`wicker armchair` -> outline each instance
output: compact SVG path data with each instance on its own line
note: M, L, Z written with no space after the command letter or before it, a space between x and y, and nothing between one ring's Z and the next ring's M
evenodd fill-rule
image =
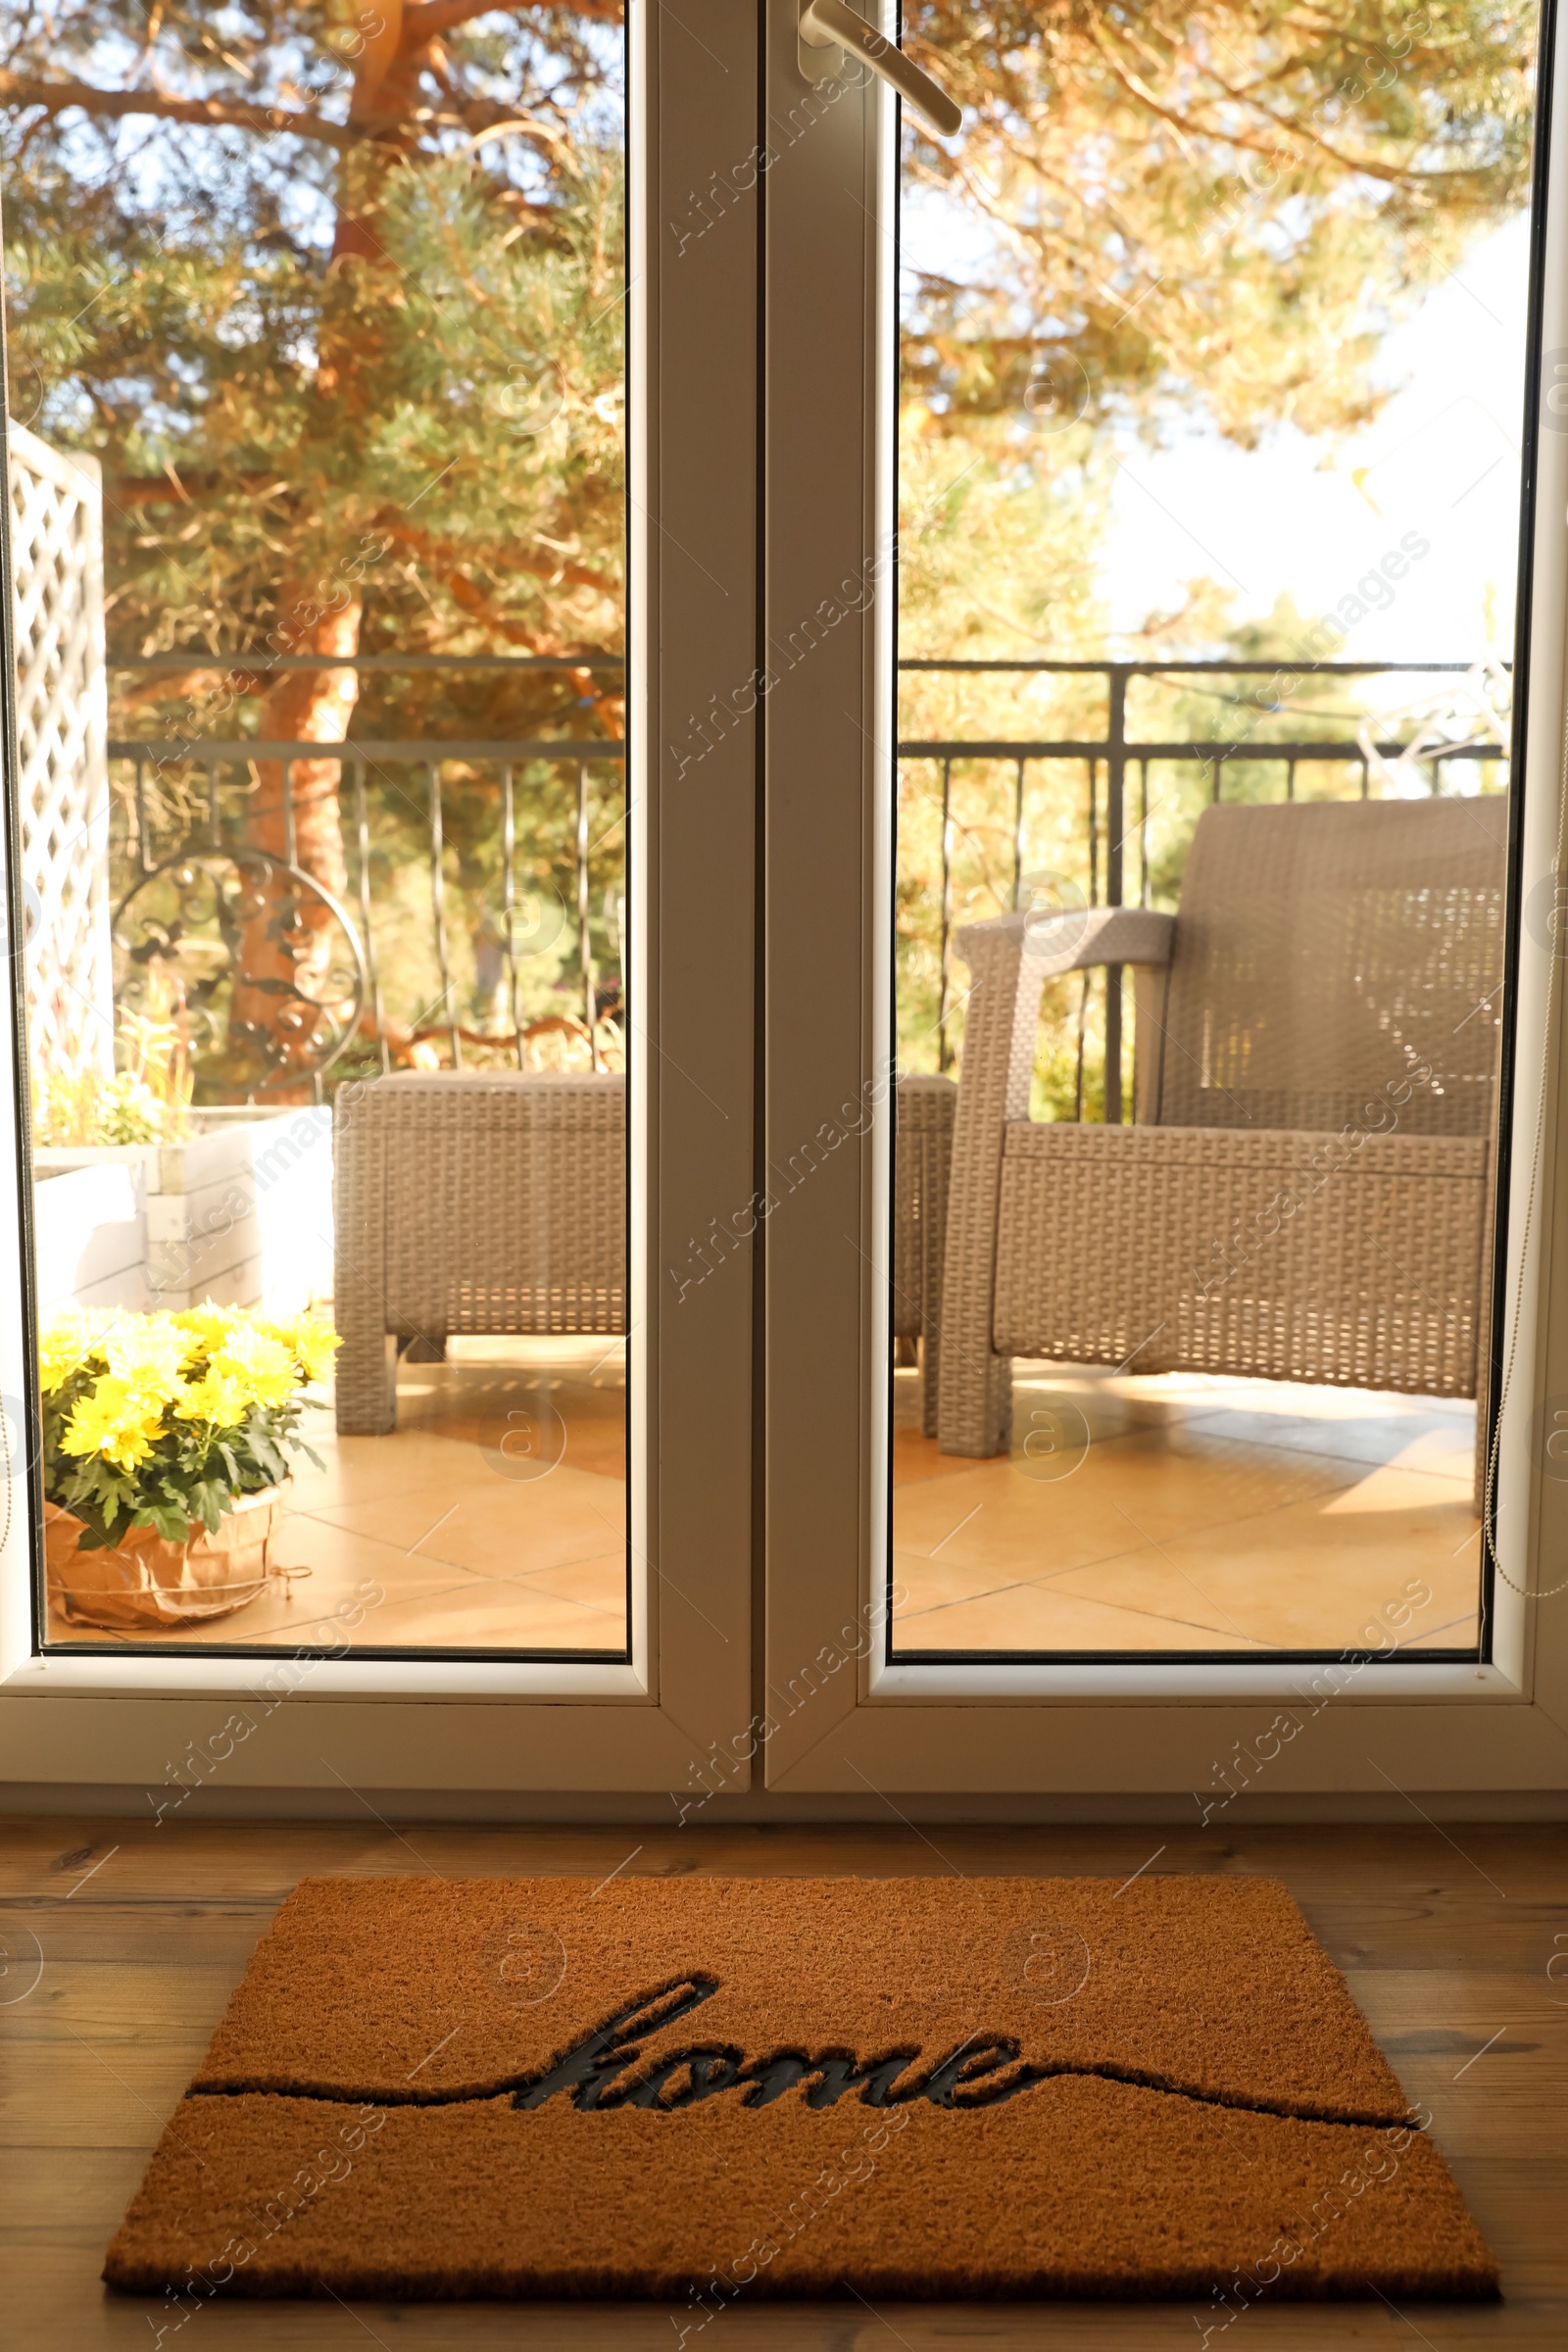
M336 1418L341 1435L381 1435L396 1427L395 1342L412 1342L421 1356L439 1356L450 1334L617 1334L625 1329L626 1249L624 1080L619 1077L447 1073L394 1075L367 1086L334 1119L335 1317L342 1340L336 1373Z
M1209 808L1197 827L1176 917L1132 908L980 922L957 934L972 978L953 1149L941 1325L938 1435L944 1452L985 1457L1009 1446L1011 1357L1019 1354L1154 1373L1183 1370L1457 1396L1475 1396L1487 1330L1506 805L1502 797ZM1035 1124L1027 1115L1043 980L1101 963L1135 966L1135 1126Z

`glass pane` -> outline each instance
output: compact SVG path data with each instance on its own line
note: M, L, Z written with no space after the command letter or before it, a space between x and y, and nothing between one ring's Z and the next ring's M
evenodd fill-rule
M961 136L942 143L906 113L902 131L897 1051L902 1074L893 1223L892 1501L895 1655L1474 1655L1486 1641L1476 1460L1478 1365L1485 1362L1499 1043L1509 1016L1502 925L1532 210L1535 30L1531 12L1372 6L1302 17L1249 5L1054 20L1049 44L1032 8L931 3L906 11L908 44L965 105Z
M6 128L11 459L47 1548L41 1626L50 1644L618 1656L626 1654L624 493L622 25L615 8L380 13L354 0L246 12L195 0L132 16L104 0L13 13Z

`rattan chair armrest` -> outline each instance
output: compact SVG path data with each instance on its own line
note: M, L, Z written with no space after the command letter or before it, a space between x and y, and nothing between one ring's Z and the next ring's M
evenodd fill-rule
M999 936L1017 943L1033 974L1042 979L1084 968L1115 964L1162 966L1171 960L1176 916L1142 907L1094 907L1042 914L1038 910L1011 914L963 927L956 935L957 954L972 965L976 949Z

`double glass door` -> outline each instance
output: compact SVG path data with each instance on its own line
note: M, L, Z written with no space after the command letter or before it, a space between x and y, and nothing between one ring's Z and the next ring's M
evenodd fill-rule
M1305 28L1248 9L1052 30L1033 7L929 5L838 46L798 6L476 13L441 38L344 10L237 54L198 4L121 56L87 1L37 37L7 183L16 1253L6 1395L14 1481L3 1611L28 1770L84 1737L110 1778L150 1774L166 1706L265 1690L269 1742L221 1769L313 1780L308 1724L351 1785L757 1791L1194 1788L1261 1703L1311 1690L1281 1783L1372 1786L1362 1731L1398 1723L1396 1780L1432 1787L1456 1751L1502 1787L1547 1772L1535 1695L1564 1665L1540 1559L1557 1539L1552 1284L1562 582L1535 520L1557 494L1558 211L1537 25L1394 10ZM886 43L899 39L961 113L894 95Z

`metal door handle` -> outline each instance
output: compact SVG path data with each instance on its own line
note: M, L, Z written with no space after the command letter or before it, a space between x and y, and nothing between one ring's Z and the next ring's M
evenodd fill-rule
M961 111L940 85L913 64L896 43L888 39L841 0L803 0L800 19L800 39L808 48L840 47L859 57L943 135L954 135L961 125Z

